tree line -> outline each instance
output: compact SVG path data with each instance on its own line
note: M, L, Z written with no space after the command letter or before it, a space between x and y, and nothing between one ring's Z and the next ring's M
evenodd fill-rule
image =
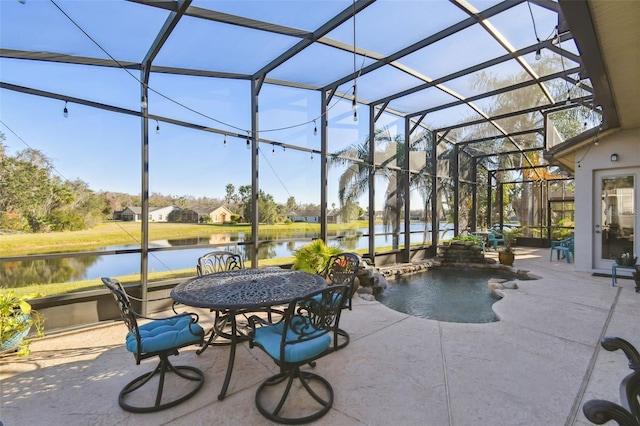
M0 132L0 231L9 232L52 232L88 229L103 221L112 219L114 211L120 211L127 207L141 207L141 196L109 191L92 191L87 183L79 179L71 181L61 178L57 172L52 161L41 151L30 148L17 152L14 156L8 155L6 147L3 143L5 136ZM243 185L237 188L229 182L225 187L226 193L224 198L163 195L158 193L152 193L149 197L149 207L158 207L174 205L184 209L195 209L211 207L225 206L245 222L252 219L251 185ZM269 224L288 222L287 213L294 211L300 215L319 214L321 206L313 204L298 204L292 195L285 204L277 203L272 195L260 190L258 194L258 217L260 222ZM361 212L352 208L354 218Z

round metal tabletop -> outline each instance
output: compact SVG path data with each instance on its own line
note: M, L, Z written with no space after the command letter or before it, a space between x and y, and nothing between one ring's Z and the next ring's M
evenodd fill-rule
M285 304L297 297L303 296L313 291L324 288L327 284L322 276L294 270L270 268L263 269L242 269L198 276L178 284L171 292L172 299L180 303L195 307L208 308L214 310L233 310L257 308Z

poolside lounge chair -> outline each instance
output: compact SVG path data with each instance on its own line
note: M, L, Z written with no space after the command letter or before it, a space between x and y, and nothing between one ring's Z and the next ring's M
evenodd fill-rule
M505 238L503 234L493 229L491 229L488 234L487 237L487 245L492 247L496 251L499 244L505 245Z
M571 263L571 258L574 254L574 237L569 237L559 241L552 241L550 251L550 261L552 260L554 251L556 252L557 260L561 260L561 256L566 259L567 263Z

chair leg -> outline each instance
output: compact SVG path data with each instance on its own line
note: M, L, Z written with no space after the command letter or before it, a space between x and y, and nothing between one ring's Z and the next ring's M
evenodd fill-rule
M338 328L334 336L333 347L334 345L334 350L342 349L348 345L350 341L350 337L348 333L345 330Z
M319 375L309 372L302 372L298 366L289 371L282 372L265 380L258 388L256 392L255 399L256 406L261 414L271 421L286 424L298 424L307 423L318 419L325 415L332 407L334 396L333 390L329 382ZM302 417L286 417L280 414L282 410L287 411L285 404L289 397L292 387L293 381L297 378L300 380L306 393L321 406L317 411ZM264 392L267 388L274 387L286 381L284 390L276 405L271 403L269 408L265 407L263 400L269 400ZM322 396L311 386L311 382L317 382L327 395Z
M121 391L119 395L119 404L121 408L129 412L142 413L153 412L163 410L177 405L195 395L201 388L204 382L204 373L200 370L194 367L188 366L173 366L166 355L160 355L160 361L153 371L138 377L127 384ZM162 399L164 388L165 376L167 372L171 372L184 379L191 381L197 382L194 388L186 394L162 404ZM126 401L126 396L139 389L140 389L152 379L155 375L159 375L159 380L154 405L148 406L134 405ZM194 374L188 374L184 371L188 371Z

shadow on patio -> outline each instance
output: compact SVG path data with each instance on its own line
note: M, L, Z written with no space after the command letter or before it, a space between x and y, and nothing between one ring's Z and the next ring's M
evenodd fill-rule
M315 423L349 425L375 424L426 425L590 425L580 410L584 401L598 397L618 402L618 383L629 372L626 357L620 352L609 353L599 347L602 336L620 336L639 346L638 317L640 298L631 280L620 279L614 288L610 278L575 272L573 264L549 260L549 250L519 248L515 266L542 277L538 280L518 281L518 290L504 290L506 297L493 306L501 321L484 324L447 323L413 317L389 309L379 303L354 298L354 311L344 311L341 324L351 334L351 343L344 349L319 360L315 370L333 385L336 399L330 413ZM262 351L249 349L247 343L239 346L235 366L227 397L221 402L217 398L226 370L228 347L212 347L197 357L195 348L182 351L175 363L195 366L206 372L204 389L182 405L158 413L135 414L122 411L116 402L120 389L134 377L151 368L153 359L138 367L123 345L126 327L120 322L49 336L33 343L31 356L21 359L6 356L0 359L2 400L0 419L6 426L61 423L70 425L161 424L234 424L256 425L271 424L259 414L254 404L254 393L259 383L275 372L275 365Z

